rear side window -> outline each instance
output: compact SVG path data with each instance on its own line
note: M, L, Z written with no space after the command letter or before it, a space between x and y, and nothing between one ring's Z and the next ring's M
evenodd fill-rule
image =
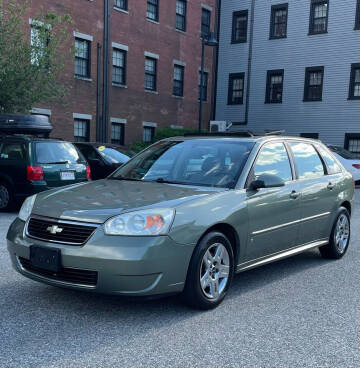
M267 174L276 175L286 182L292 180L292 173L289 158L285 147L283 143L279 142L275 143L271 143L264 146L259 154L253 169L254 175L256 180L260 175Z
M317 152L314 147L310 144L302 142L290 142L290 146L294 155L295 162L297 169L299 179L310 179L322 177L325 173L324 167L322 162Z
M9 144L4 143L1 149L0 156L0 160L5 160L14 161L25 160L26 158L26 153L24 144L16 143L7 143Z
M326 164L328 169L328 173L329 175L336 174L341 172L341 168L340 167L336 162L335 160L327 150L320 146L317 146L317 148Z

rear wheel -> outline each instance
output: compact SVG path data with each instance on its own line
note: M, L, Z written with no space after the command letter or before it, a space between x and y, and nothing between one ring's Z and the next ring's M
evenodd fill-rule
M11 208L13 204L13 199L12 192L9 185L7 183L1 182L0 183L0 211L5 211L11 209Z
M339 259L343 257L347 250L350 242L350 236L351 232L350 225L350 216L348 211L345 207L340 207L335 221L332 230L330 240L328 244L319 248L321 254L324 258L335 259Z
M222 233L214 232L210 232L202 239L195 250L189 267L187 279L183 296L186 303L192 307L200 309L211 309L219 305L225 297L230 286L234 271L234 263L232 247L228 239Z

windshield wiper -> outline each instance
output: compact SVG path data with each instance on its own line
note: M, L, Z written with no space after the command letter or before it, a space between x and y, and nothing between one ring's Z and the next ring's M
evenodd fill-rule
M120 176L115 176L108 178L112 180L117 180L132 181L144 181L141 179L131 178Z
M69 161L57 161L53 162L49 162L43 163L44 165L49 164L47 165L52 164L68 164L71 162Z

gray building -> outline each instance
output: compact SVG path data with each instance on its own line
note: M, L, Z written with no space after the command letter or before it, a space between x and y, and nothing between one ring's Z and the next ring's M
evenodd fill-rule
M344 146L360 155L360 0L268 0L222 0L220 19L220 36L216 109L216 120L224 120L233 124L232 129L267 130L285 130L287 134L317 137L327 143Z

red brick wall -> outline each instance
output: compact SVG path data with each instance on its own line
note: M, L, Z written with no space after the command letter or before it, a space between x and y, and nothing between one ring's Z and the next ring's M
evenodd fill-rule
M129 46L127 57L127 89L110 86L110 117L126 119L125 140L126 145L142 139L142 121L157 123L158 127L172 125L181 125L185 127L196 127L198 116L198 74L201 61L201 44L200 37L201 15L201 4L206 4L212 7L212 30L215 22L215 0L188 0L186 33L175 31L175 0L160 0L159 17L159 25L146 20L146 0L128 0L128 14L111 9L111 28L110 47L112 41ZM38 104L34 107L51 109L54 128L52 136L73 140L73 113L88 114L92 115L90 134L91 141L96 139L96 89L97 43L103 44L103 22L104 0L32 0L29 17L40 11L51 11L57 14L69 13L74 21L74 30L93 36L91 55L91 82L74 79L74 62L71 55L64 74L64 81L72 87L70 93L65 100L55 104ZM157 94L144 92L144 74L145 50L159 55L158 65ZM185 62L184 98L172 97L173 81L173 59ZM208 100L204 105L204 113L203 126L207 126L210 116L211 98L213 50L207 47L205 64L209 71ZM75 42L72 36L70 42ZM65 45L64 52L68 49Z

